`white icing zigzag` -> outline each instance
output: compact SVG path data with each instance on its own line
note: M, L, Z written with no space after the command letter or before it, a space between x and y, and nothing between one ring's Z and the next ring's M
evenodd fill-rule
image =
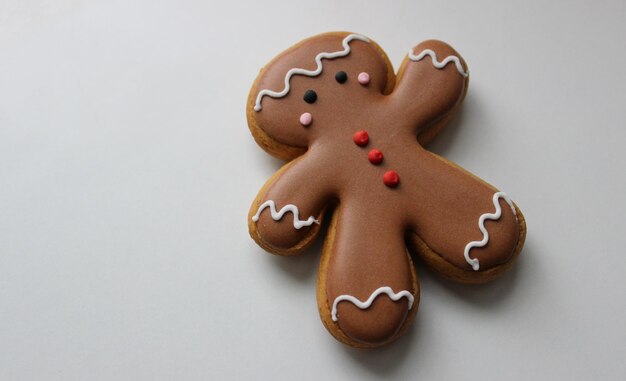
M474 258L470 258L469 253L472 248L477 247L483 247L489 242L489 234L484 224L486 220L497 220L501 217L502 213L501 207L499 201L500 198L504 199L509 205L514 215L516 216L516 211L510 198L503 192L498 192L493 195L492 201L496 209L494 213L486 213L480 216L478 224L484 238L480 241L471 241L465 246L464 253L465 260L471 265L474 271L478 271L480 269L479 260Z
M290 204L286 205L278 211L276 209L276 205L273 200L269 200L261 204L256 214L252 217L252 221L257 222L263 210L268 207L270 208L271 216L275 221L281 220L285 213L289 212L293 212L293 225L295 229L299 229L305 226L309 226L314 223L319 224L319 222L312 215L306 220L299 220L299 211L296 205Z
M430 55L434 68L440 69L444 68L449 62L454 62L458 72L464 77L468 77L470 72L465 72L461 64L460 59L456 56L450 56L446 57L443 61L438 61L436 54L433 50L429 49L425 49L416 56L411 49L408 56L411 60L416 62L422 60L425 56Z
M285 76L284 83L284 88L281 92L276 92L268 89L264 89L259 92L256 99L254 110L258 112L262 109L261 102L264 96L269 96L273 98L281 98L287 95L290 90L290 79L295 75L302 75L312 77L318 76L322 71L322 59L332 59L347 56L351 50L348 44L354 39L366 42L370 40L364 36L357 34L350 34L344 38L342 43L344 50L333 52L320 52L315 58L318 67L314 70L308 70L300 68L293 68L289 70Z
M408 290L403 290L395 294L391 287L383 286L374 291L366 301L362 302L354 296L348 295L340 295L333 301L331 316L333 321L338 321L337 312L337 306L340 301L348 301L352 303L360 309L365 309L369 308L375 299L381 294L387 294L391 300L396 301L400 300L402 297L406 297L408 301L408 308L411 309L414 301L413 295Z

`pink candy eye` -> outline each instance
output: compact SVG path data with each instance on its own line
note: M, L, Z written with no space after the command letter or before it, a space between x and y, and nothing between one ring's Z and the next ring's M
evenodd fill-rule
M309 126L312 122L312 117L311 113L306 112L301 115L299 120L302 125L305 126Z
M365 72L360 72L362 73L359 73L357 78L358 82L362 85L366 85L370 82L370 78L369 74Z

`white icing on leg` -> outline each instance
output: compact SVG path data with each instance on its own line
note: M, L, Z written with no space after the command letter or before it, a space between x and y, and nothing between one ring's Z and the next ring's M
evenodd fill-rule
M501 207L499 201L500 198L504 199L509 205L514 215L516 216L516 211L510 198L503 192L498 192L493 195L492 201L495 207L495 213L486 213L480 216L478 224L479 228L483 235L483 239L480 241L471 241L465 246L464 253L465 260L471 265L474 271L478 271L480 269L479 260L475 258L470 258L469 253L472 248L479 247L483 247L489 242L489 234L484 224L486 220L497 220L501 217L502 213Z
M449 62L454 62L458 72L464 77L468 77L469 73L464 70L461 64L460 59L456 56L450 56L446 57L443 61L438 61L436 54L433 50L429 49L425 49L417 55L414 54L412 50L410 50L408 56L410 60L417 62L423 59L427 55L431 57L432 63L435 68L440 69L444 68Z
M256 214L252 217L252 221L257 222L263 210L268 207L270 208L271 216L275 221L281 220L285 213L289 212L293 213L293 225L295 229L299 229L305 226L309 226L314 223L319 224L319 222L312 215L306 220L299 220L299 211L296 205L290 204L286 205L278 211L277 211L275 202L273 200L269 200L261 204Z
M408 301L408 308L411 309L414 301L414 296L409 291L405 290L395 293L389 286L383 286L374 291L364 303L352 295L341 295L336 298L335 299L332 306L331 316L333 321L338 321L337 312L337 306L340 301L348 301L352 303L360 309L365 309L369 308L375 299L381 294L387 294L391 300L396 301L400 300L402 297L406 297Z
M369 39L364 36L357 34L350 34L343 39L342 44L344 50L332 52L320 52L315 58L318 67L314 70L308 70L300 68L293 68L289 70L285 76L284 83L284 89L279 92L273 91L268 89L264 89L259 92L256 99L254 110L258 112L263 109L261 103L264 96L269 96L273 98L281 98L287 95L290 90L290 79L295 75L302 75L310 77L315 77L321 74L322 70L322 59L332 59L347 56L351 50L349 43L354 39L369 43Z

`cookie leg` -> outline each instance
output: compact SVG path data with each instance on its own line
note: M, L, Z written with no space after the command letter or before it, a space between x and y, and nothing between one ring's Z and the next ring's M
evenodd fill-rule
M508 269L521 250L525 238L526 226L522 213L505 193L498 190L452 163L431 153L424 151L420 156L417 179L440 191L422 195L419 199L426 200L418 205L412 205L414 222L409 235L410 246L424 262L440 274L450 279L466 283L482 283L493 279ZM419 186L415 185L416 192L421 192Z
M339 341L354 347L372 348L388 343L396 339L410 324L417 310L419 299L419 287L416 274L410 258L407 252L401 228L392 222L388 228L380 230L380 236L363 236L364 226L370 222L360 216L359 205L340 205L333 216L321 261L318 282L318 304L322 320L327 328Z

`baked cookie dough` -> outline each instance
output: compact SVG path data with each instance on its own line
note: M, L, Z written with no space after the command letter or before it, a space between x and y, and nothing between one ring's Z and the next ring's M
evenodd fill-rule
M274 254L293 255L301 252L312 243L324 221L329 223L318 275L317 298L321 319L331 334L341 342L354 347L371 348L392 342L406 330L416 315L419 302L419 284L410 253L431 269L446 278L463 283L480 283L492 280L510 268L522 248L526 232L525 220L521 212L506 194L454 164L424 148L445 126L458 109L468 89L469 73L464 59L448 44L435 40L425 41L410 49L396 75L384 51L372 40L359 34L335 32L311 37L284 51L263 68L252 86L247 104L247 120L254 139L267 153L290 161L267 181L252 204L249 214L249 233L261 247Z

